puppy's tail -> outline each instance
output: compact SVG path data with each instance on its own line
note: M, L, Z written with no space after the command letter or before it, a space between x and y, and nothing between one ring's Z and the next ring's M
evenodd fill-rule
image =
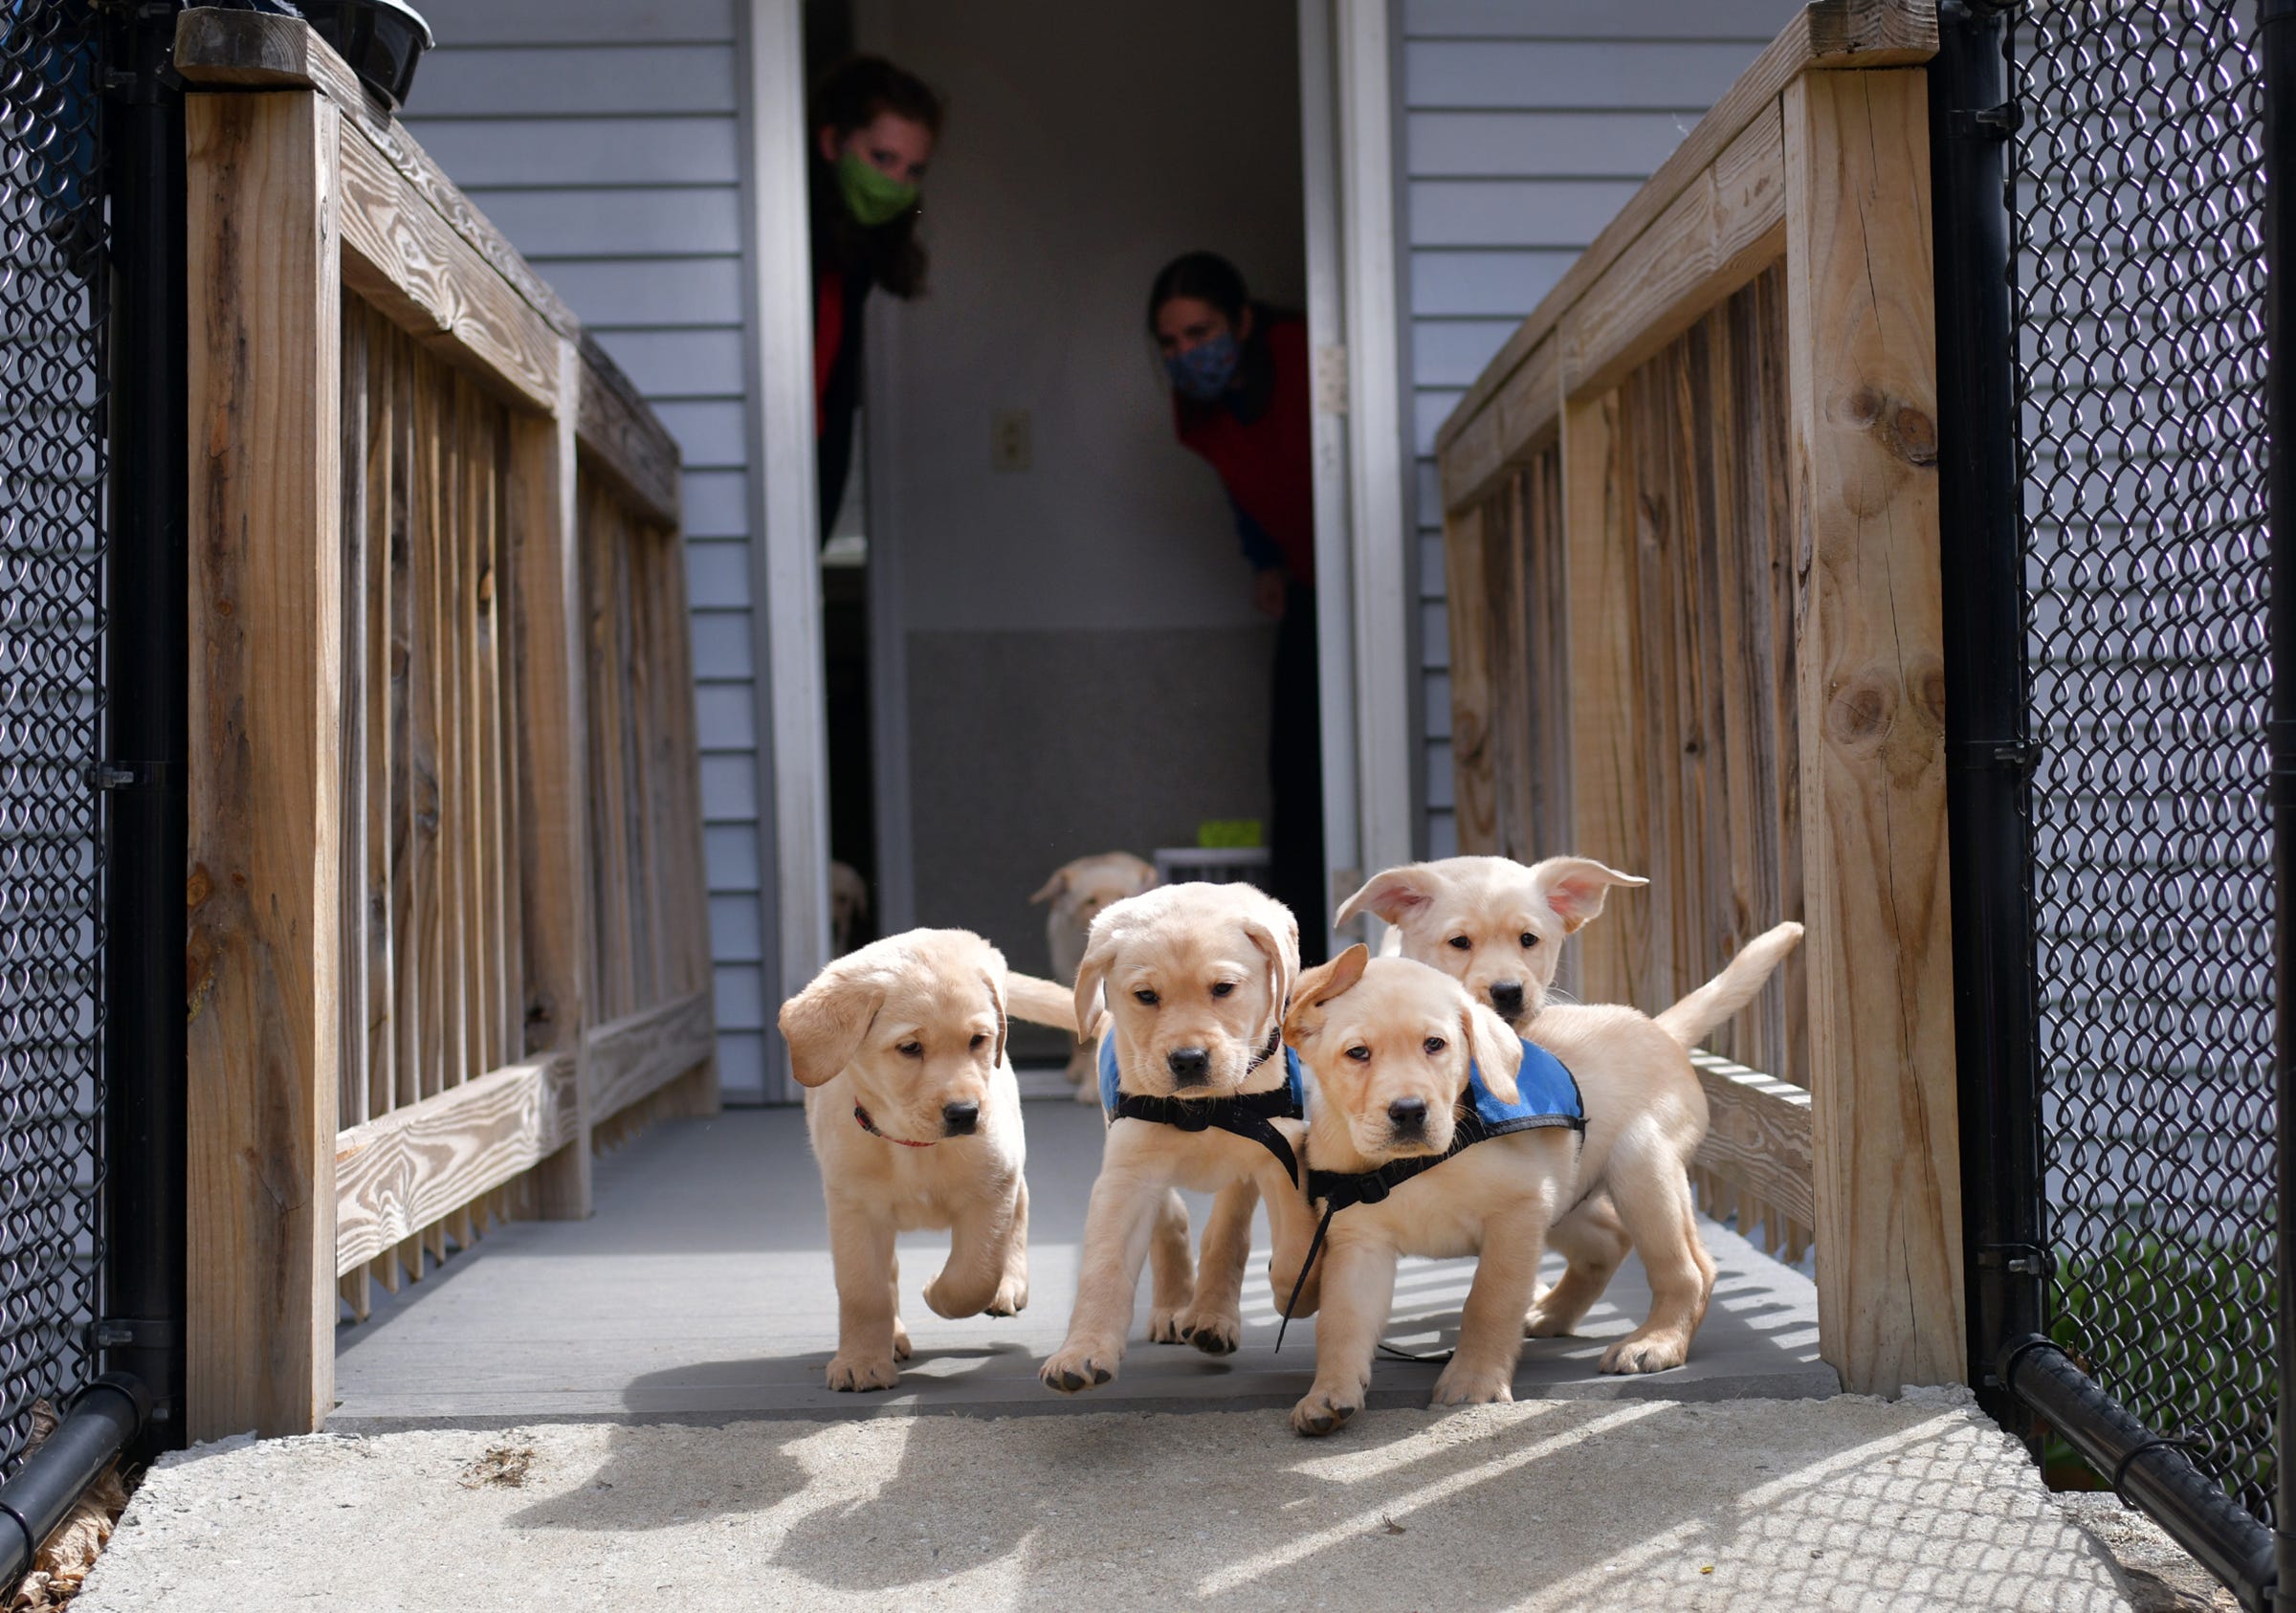
M1656 1017L1657 1023L1688 1050L1696 1047L1747 1005L1803 937L1803 925L1788 921L1761 934L1741 950L1719 974Z
M1063 1029L1074 1034L1077 1028L1073 993L1071 988L1045 980L1016 972L1008 972L1005 981L1005 1005L1007 1014L1012 1017Z

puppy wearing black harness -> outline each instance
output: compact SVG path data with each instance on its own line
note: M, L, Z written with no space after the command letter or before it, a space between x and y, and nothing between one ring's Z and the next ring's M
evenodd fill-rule
M1304 1128L1298 1065L1280 1044L1281 1018L1298 965L1297 923L1281 904L1247 885L1182 884L1156 890L1109 906L1094 920L1075 986L1080 1026L1096 1023L1104 996L1110 1016L1099 1051L1101 1093L1109 1119L1102 1164L1088 1208L1075 1303L1065 1342L1041 1370L1047 1386L1070 1394L1109 1382L1120 1369L1143 1262L1153 1271L1150 1338L1226 1355L1240 1342L1242 1292L1254 1210L1265 1196L1276 1252L1270 1275L1279 1300L1298 1278L1314 1226L1299 1189L1296 1149ZM1216 1195L1200 1258L1190 1271L1182 1187ZM1312 1279L1300 1305L1315 1302Z
M1292 1426L1304 1435L1329 1434L1361 1407L1392 1299L1396 1263L1400 1255L1481 1256L1461 1317L1457 1347L1434 1387L1433 1405L1507 1400L1549 1226L1576 1200L1582 1120L1577 1084L1553 1056L1519 1042L1506 1025L1448 978L1424 965L1398 959L1371 960L1360 944L1300 979L1284 1034L1316 1080L1307 1141L1308 1197L1319 1200L1322 1291L1314 1383L1292 1412ZM1528 1056L1534 1082L1528 1093L1517 1084Z

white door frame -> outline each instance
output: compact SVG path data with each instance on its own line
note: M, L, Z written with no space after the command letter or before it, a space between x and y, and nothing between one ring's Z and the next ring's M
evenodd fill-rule
M1413 534L1400 315L1391 19L1388 0L1299 0L1310 327L1316 353L1315 492L1327 862L1336 905L1370 872L1411 860L1413 847L1409 549Z
M1412 846L1409 548L1415 529L1404 430L1395 197L1392 31L1387 0L1298 0L1309 330L1315 356L1314 485L1327 876L1338 900L1369 871L1410 860ZM749 0L755 359L759 405L762 600L770 705L774 862L782 996L799 990L828 959L826 720L823 693L806 185L802 0ZM870 420L871 667L880 917L888 929L914 922L899 572L885 468L898 426L883 409ZM884 399L891 336L881 321L872 330L871 391Z
M751 101L748 131L753 201L750 261L754 281L752 374L757 399L753 505L758 517L761 594L755 608L763 620L771 763L770 801L779 974L777 1001L796 994L829 959L826 716L824 696L807 186L802 0L749 0L746 46ZM796 1096L778 1036L768 1035L767 1096L788 1101Z

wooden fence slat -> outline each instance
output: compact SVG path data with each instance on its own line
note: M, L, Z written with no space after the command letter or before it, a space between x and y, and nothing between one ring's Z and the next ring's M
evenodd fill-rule
M1623 425L1620 393L1572 403L1563 412L1563 519L1573 678L1570 702L1572 793L1570 829L1572 851L1633 873L1646 844L1646 798L1643 762L1644 696L1634 663L1635 585L1632 526L1617 469ZM1582 996L1589 1001L1648 1003L1642 957L1628 915L1621 910L1581 933L1578 949Z
M315 1428L332 1403L336 1287L331 1230L341 1044L343 630L341 464L341 316L335 168L341 130L334 106L309 94L187 101L189 458L191 668L188 882L189 1077L187 1430L191 1439Z
M1807 1227L1814 1218L1814 1157L1811 1094L1716 1055L1695 1050L1690 1057L1709 1101L1711 1125L1696 1159L1702 1170L1768 1208Z
M340 456L343 679L339 721L343 762L340 886L342 910L338 921L342 944L338 1121L356 1121L370 1111L369 994L371 986L365 912L368 829L367 734L368 614L365 608L368 537L366 451L369 432L370 329L364 306L341 298L337 338L342 383Z
M1458 850L1462 854L1495 854L1500 844L1491 746L1494 728L1490 635L1490 610L1479 582L1487 573L1489 505L1456 509L1444 523L1448 627L1451 747L1459 785L1453 809Z
M576 425L570 412L549 422L513 422L509 539L517 580L509 605L515 627L510 654L520 716L515 726L522 829L519 838L525 1053L563 1052L579 1056L585 1021L595 1006L588 722L591 641L585 582ZM591 1210L591 1146L585 1072L568 1088L567 1141L535 1167L536 1212L547 1218L583 1218ZM562 395L579 390L580 356L573 341L560 345Z
M1821 1351L1851 1392L1893 1394L1903 1384L1957 1381L1966 1369L1945 785L1928 119L1924 73L1899 71L1801 78L1787 89L1789 393L1799 524L1807 556L1799 635L1802 824L1812 952L1810 974Z

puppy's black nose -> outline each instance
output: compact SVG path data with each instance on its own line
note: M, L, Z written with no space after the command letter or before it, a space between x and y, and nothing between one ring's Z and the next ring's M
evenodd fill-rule
M1209 1058L1208 1051L1202 1048L1181 1048L1171 1050L1167 1056L1168 1069L1181 1085L1202 1084L1208 1080Z
M976 1102L964 1101L946 1104L942 1112L947 1135L955 1136L970 1135L977 1130L980 1107Z
M1512 1018L1520 1012L1524 1004L1524 987L1518 982L1505 982L1492 984L1489 989L1489 995L1494 1008L1504 1017Z
M1425 1100L1417 1096L1395 1099L1388 1105L1387 1112L1392 1127L1398 1132L1414 1132L1424 1128L1428 1109Z

